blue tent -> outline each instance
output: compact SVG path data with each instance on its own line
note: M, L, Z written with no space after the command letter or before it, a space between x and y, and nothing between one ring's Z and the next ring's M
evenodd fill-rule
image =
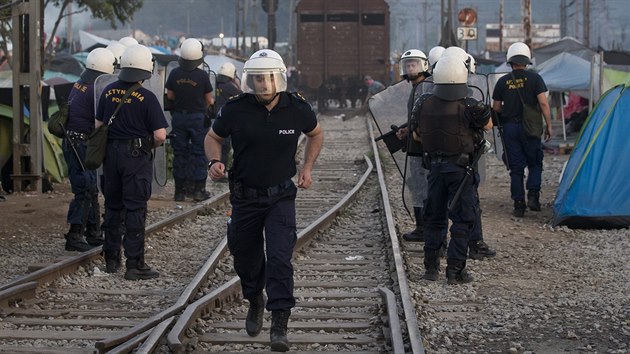
M630 82L612 88L602 96L585 123L564 171L553 207L554 215L553 225L566 225L573 228L621 228L630 226L630 160L630 140L627 133L630 126L628 115L630 111Z

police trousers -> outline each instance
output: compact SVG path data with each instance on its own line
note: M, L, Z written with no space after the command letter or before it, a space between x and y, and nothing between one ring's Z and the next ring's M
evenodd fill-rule
M81 225L84 216L87 212L87 224L94 224L100 223L100 217L99 213L97 181L95 170L83 170L82 165L83 161L85 161L86 145L85 141L75 138L64 137L62 148L64 156L68 169L68 176L74 198L70 203L67 215L67 222L70 224ZM75 145L73 149L71 144Z
M511 187L510 186L512 200L525 200L525 189L535 191L540 191L543 167L543 153L541 139L528 137L524 133L522 123L510 121L504 124L503 128L505 144L505 150L507 154L510 169ZM526 184L524 185L525 167L528 171Z
M244 298L253 299L265 289L268 299L266 307L268 311L281 310L289 310L295 306L292 257L297 238L295 202L297 187L291 182L284 188L275 188L261 189L258 194L254 189L247 188L238 197L232 192L230 197L232 208L231 220L228 224L227 236L228 246L234 258L234 267L240 279Z
M448 259L465 261L467 259L468 243L476 216L473 189L473 178L469 178L464 185L460 198L452 212L448 212L448 203L452 200L466 173L466 169L451 162L444 162L440 163L432 163L428 179L428 196L425 209L424 233L425 237L424 252L437 251L441 246L445 237L443 231L445 227L446 215L453 222L450 229L451 237L448 247L447 255Z
M108 141L105 159L103 164L104 178L105 215L102 227L105 234L103 249L106 253L119 251L122 243L124 247L125 255L128 259L137 259L144 256L144 234L146 219L147 203L151 195L151 185L153 173L152 158L151 152L137 147L132 140L116 140ZM124 217L124 230L122 227Z
M207 166L207 161L204 150L204 140L208 130L204 125L205 115L201 112L173 112L172 121L172 132L174 136L171 140L173 151L173 176L175 180L182 181L205 181L208 173Z

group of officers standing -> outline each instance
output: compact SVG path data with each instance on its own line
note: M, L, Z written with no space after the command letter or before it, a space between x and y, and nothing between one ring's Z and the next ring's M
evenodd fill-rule
M287 327L291 310L295 305L292 257L297 238L295 203L298 188L309 188L312 183L312 170L323 143L323 131L311 106L299 94L287 92L287 69L280 55L273 50L263 49L253 54L245 64L239 84L233 64L226 63L220 70L215 98L210 95L214 89L207 76L199 67L203 60L203 46L196 38L182 42L179 67L171 72L166 83L167 97L174 102L173 110L175 200L179 202L191 194L194 200L207 200L206 177L216 181L228 180L232 212L227 231L228 246L234 258L234 268L240 278L243 296L250 304L244 327L249 336L257 336L262 330L264 309L271 311L270 344L272 351L288 351ZM152 76L154 61L148 47L130 43L118 57L109 49L96 49L88 55L86 69L70 94L68 132L64 142L64 152L70 168L70 180L75 198L70 204L68 218L71 228L66 237L66 249L84 251L102 243L107 272L116 273L121 265L121 245L126 259L125 279L151 279L160 275L144 262L144 233L148 201L151 195L153 149L166 141L167 119L155 94L140 85ZM400 60L400 74L414 86L408 101L408 125L396 134L407 146L411 166L410 183L415 197L421 201L414 208L417 229L402 236L408 242L424 242L425 280L436 281L439 276L440 252L446 250L447 261L446 276L448 284L463 284L473 280L466 270L466 259L492 257L496 254L483 240L478 189L480 180L476 165L477 159L486 142L483 133L493 127L492 110L489 105L470 98L468 83L470 75L474 75L474 59L460 48L435 47L426 55L416 48L405 51ZM533 73L523 71L532 56L518 45L508 60L514 69L511 81L501 77L493 93L494 123L504 126L506 143L516 217L524 214L524 168L528 168L528 208L539 211L540 175L542 168L541 140L522 136L521 110L514 103L515 89L523 89L527 101L537 100L547 121L546 139L551 136L549 111L544 98L544 82ZM104 241L99 230L98 205L82 209L84 199L93 198L96 190L96 171L85 170L80 162L85 158L85 143L91 130L103 124L109 125L102 190L105 198ZM94 82L99 75L113 73L117 65L120 69L116 81L105 87L94 108ZM296 166L297 140L302 133L307 137L303 166ZM446 243L449 218L451 223L450 242ZM233 159L228 161L229 140L233 151ZM210 126L209 117L215 118Z
M497 254L483 239L478 189L480 181L477 163L488 143L483 134L498 125L504 149L504 161L510 173L512 199L514 203L513 216L523 217L527 208L533 211L541 211L540 196L543 155L541 137L526 136L523 130L523 103L538 105L546 123L544 134L546 141L551 138L551 119L544 81L538 74L525 70L531 59L530 48L518 41L509 47L506 60L512 67L512 72L498 79L492 94L493 102L492 107L471 97L469 85L475 84L475 59L459 47L445 48L438 46L431 49L428 58L421 50L413 49L405 51L400 60L400 75L411 83L413 88L408 101L408 125L396 132L397 137L405 142L410 169L408 181L414 202L415 230L403 235L404 240L410 242L424 242L424 278L431 281L438 280L440 259L444 252L447 259L446 276L448 285L472 282L472 276L466 271L466 260L493 257ZM449 218L451 222L450 231L450 243L446 241ZM523 183L527 167L527 184ZM527 191L527 202L525 202L525 187Z

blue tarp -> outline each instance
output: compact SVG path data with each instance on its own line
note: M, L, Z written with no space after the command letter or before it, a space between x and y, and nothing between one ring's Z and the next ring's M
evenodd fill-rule
M627 133L630 126L628 115L630 111L630 83L612 88L602 96L585 123L564 171L553 207L554 215L553 224L579 228L621 228L630 226L630 169L630 140Z

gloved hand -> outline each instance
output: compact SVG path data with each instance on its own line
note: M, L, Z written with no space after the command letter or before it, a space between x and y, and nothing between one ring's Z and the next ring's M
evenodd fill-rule
M471 117L473 121L482 126L486 124L490 118L492 111L490 107L482 102L478 101L473 98L466 98L465 102L466 104L466 111Z

